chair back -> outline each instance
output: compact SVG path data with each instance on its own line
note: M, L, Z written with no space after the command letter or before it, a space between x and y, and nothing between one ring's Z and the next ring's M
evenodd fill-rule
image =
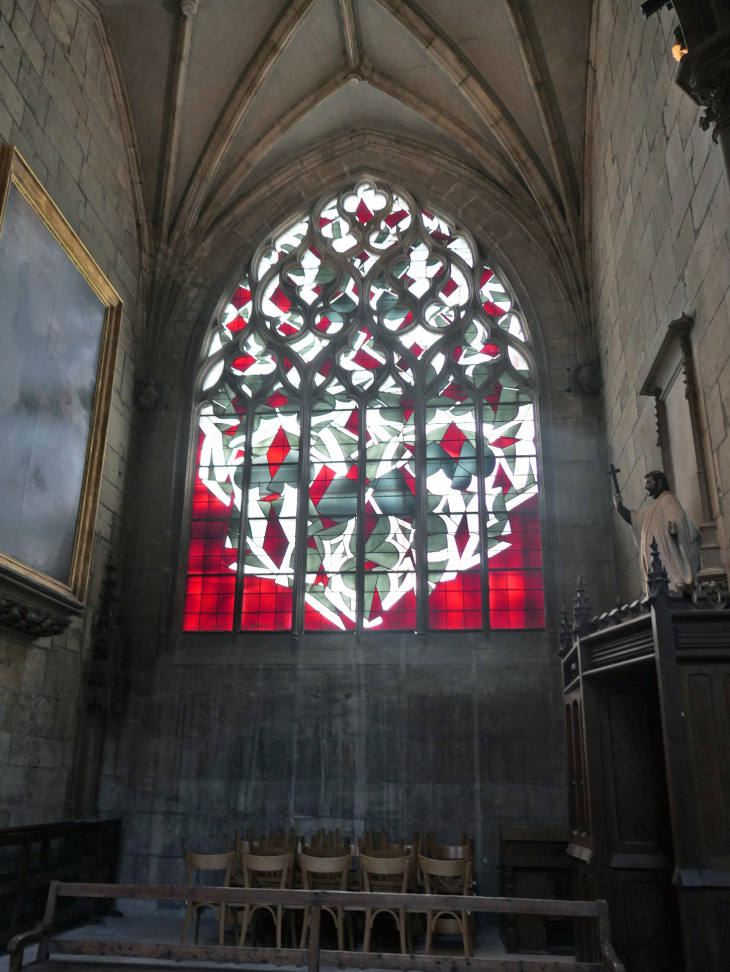
M472 860L468 858L444 859L434 859L420 855L419 860L419 866L423 875L425 890L426 894L436 894L440 893L469 895L472 872Z
M328 848L316 846L303 847L300 856L303 855L311 857L324 858L338 858L346 855L353 856L349 845L339 845L334 848Z
M299 857L302 875L302 889L307 890L323 889L344 891L348 890L348 883L352 857L350 853L342 855L334 856L312 856L303 854Z
M244 877L244 887L249 888L276 888L285 889L290 883L293 870L294 852L283 852L282 853L262 855L258 854L244 853L241 860Z
M235 853L231 851L217 854L201 854L186 850L185 855L186 877L188 886L193 886L193 871L225 871L223 886L226 887L230 886L231 876L235 861Z
M365 892L380 891L406 893L407 889L411 861L410 854L397 851L378 850L372 850L365 854L361 854L359 859Z
M432 844L428 850L428 856L433 859L444 860L473 860L474 856L474 850L469 844L453 845L446 845Z

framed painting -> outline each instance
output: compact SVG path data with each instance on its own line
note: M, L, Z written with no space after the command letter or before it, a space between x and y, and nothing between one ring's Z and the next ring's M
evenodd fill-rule
M0 153L0 569L56 596L85 600L99 496L123 302L14 146L2 146Z

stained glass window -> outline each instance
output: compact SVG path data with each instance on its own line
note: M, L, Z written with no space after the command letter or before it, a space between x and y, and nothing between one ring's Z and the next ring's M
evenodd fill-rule
M307 214L260 248L208 342L201 374L184 630L303 631L402 631L541 628L544 620L533 385L525 320L505 279L480 252L470 235L444 216L432 213L404 191L364 182L319 201Z

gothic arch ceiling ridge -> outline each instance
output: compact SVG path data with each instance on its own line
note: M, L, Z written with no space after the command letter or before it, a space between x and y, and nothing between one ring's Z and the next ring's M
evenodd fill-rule
M321 0L289 0L270 28L255 54L246 67L231 93L224 109L211 132L208 141L182 199L172 238L173 247L191 231L203 205L206 195L236 132L252 102L268 74L272 70L285 47L293 38L312 7Z
M169 68L169 52L175 40L175 11L169 4L149 2L149 0L99 0L105 22L119 61L139 147L142 179L147 212L151 215L154 208L156 186L161 164L160 146L165 114Z
M343 67L328 78L316 89L297 102L274 122L270 128L241 155L237 158L232 167L219 182L209 197L199 220L199 229L205 230L248 175L285 133L310 112L346 83L349 71L347 67Z
M462 126L437 111L420 111L425 107L417 100L403 98L397 86L388 90L387 83L374 83L382 79L363 70L365 80L356 86L342 82L308 111L279 133L279 137L269 151L250 168L246 176L234 183L235 196L240 196L271 172L316 146L353 130L349 118L358 117L358 130L377 130L384 134L404 135L485 171L493 180L518 192L516 174L494 149ZM519 194L529 208L531 199L524 189ZM247 163L248 152L241 162ZM202 217L198 225L202 230Z
M460 91L492 130L524 175L533 192L549 209L555 205L555 190L537 157L499 100L446 39L413 8L407 6L400 0L378 0L379 4L422 45L436 64L450 77L457 87L455 102L460 100ZM189 187L178 221L179 232L189 232L196 219L202 204L199 193L204 183L211 184L223 162L224 151L218 156L209 151L213 144L226 140L226 150L230 147L245 116L251 110L254 100L252 96L240 113L231 111L231 102L221 118ZM311 10L311 0L291 0L291 6L286 8L272 34L289 19L289 43L295 40ZM259 95L267 77L283 53L283 45L277 48L275 58L261 65L260 77L256 78L255 95ZM186 213L185 204L189 196L190 204ZM329 0L314 0L323 4ZM206 166L206 154L211 156ZM245 84L239 83L239 88L246 88ZM252 70L251 81L256 76Z
M375 69L394 78L425 96L433 103L448 111L458 120L484 138L499 144L481 115L473 107L453 80L429 54L417 37L408 28L407 24L395 18L391 12L377 0L357 0L358 25L362 44L362 61Z
M556 191L534 148L529 142L489 83L483 78L466 57L440 29L437 24L425 17L415 5L404 0L376 0L380 5L391 13L418 41L480 115L523 175L531 190L541 204L550 209L554 208L557 198Z
M377 127L371 117L376 92L406 107L390 110L403 124L403 138L448 153L488 175L512 203L516 220L532 225L536 213L564 276L572 276L585 308L585 274L577 229L585 84L587 0L555 0L557 6L536 0L330 0L99 0L118 52L141 149L148 212L159 211L161 186L169 218L156 219L159 249L153 316L164 318L174 300L173 292L195 239L196 245L267 172L286 163L286 154L297 141L305 153L338 130L333 121L323 128L323 110L349 108L339 133ZM360 98L339 93L352 74L360 79ZM180 69L180 24L187 24L188 52Z
M343 65L335 0L319 0L310 6L298 25L295 41L282 48L240 121L218 170L218 175L224 175L250 145L264 135L288 109L306 93L314 90ZM275 14L281 11L283 4L280 0L270 6L257 0L243 0L248 42L243 52L239 52L215 87L208 80L211 63L226 62L226 49L220 50L221 37L226 35L219 8L232 0L204 0L210 7L204 12L202 5L194 24L183 120L192 130L189 138L182 137L176 176L175 209L179 203L208 137L224 107L228 96L255 52L255 43L250 39L265 32ZM228 36L227 47L236 48L239 39L234 33ZM256 12L256 24L248 18L248 7ZM211 25L211 12L219 15Z

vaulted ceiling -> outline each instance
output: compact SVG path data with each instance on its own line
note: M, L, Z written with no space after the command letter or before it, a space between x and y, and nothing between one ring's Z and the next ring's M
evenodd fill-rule
M560 262L581 278L581 199L590 0L352 0L98 0L121 68L137 140L149 244L155 261L209 232L241 198L304 153L353 132L375 132L422 145L424 153L435 150L471 167L543 226Z

